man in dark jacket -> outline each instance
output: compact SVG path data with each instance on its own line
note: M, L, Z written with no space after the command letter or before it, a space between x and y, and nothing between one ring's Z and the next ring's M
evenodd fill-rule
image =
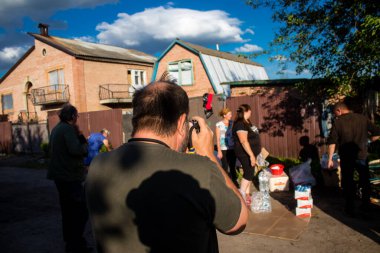
M62 215L62 223L63 235L66 246L66 252L87 252L87 245L85 240L83 234L88 218L88 211L86 205L83 183L85 175L83 160L87 153L87 147L86 138L80 133L77 124L78 112L76 108L70 104L66 104L62 108L59 115L60 121L51 133L49 144L51 157L47 175L48 179L54 180L56 187L58 191Z
M337 145L340 161L342 177L342 184L343 190L346 200L345 210L347 214L352 215L355 213L355 206L354 204L356 189L353 177L355 168L359 174L359 182L362 189L362 208L367 209L370 202L370 192L369 171L367 158L368 154L367 149L368 139L375 141L380 138L380 129L373 124L363 115L351 112L345 103L339 102L334 106L334 112L337 117L332 127L328 141L329 146L328 150L329 156L328 167L332 169L333 165L332 157Z

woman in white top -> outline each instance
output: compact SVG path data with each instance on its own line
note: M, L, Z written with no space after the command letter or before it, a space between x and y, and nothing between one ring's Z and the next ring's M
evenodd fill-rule
M234 145L232 133L232 126L233 121L231 120L232 116L231 109L225 108L220 111L219 115L222 117L222 120L216 123L216 128L215 130L217 142L217 157L221 160L223 168L230 177L236 186L238 187L237 179L237 175L235 167L236 162L236 158L234 150Z

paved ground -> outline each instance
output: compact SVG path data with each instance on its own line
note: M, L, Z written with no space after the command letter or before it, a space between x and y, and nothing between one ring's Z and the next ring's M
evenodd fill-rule
M16 159L12 162L0 160L0 252L7 253L42 253L46 252L63 253L63 247L58 198L53 182L45 179L46 170L42 169L27 160L21 162ZM310 253L317 252L357 252L376 253L380 252L380 212L376 208L367 216L361 216L357 218L350 218L343 215L340 207L342 200L338 192L330 190L314 192L314 203L313 216L308 227L300 237L298 241L289 241L257 235L242 234L235 236L229 236L218 234L220 253L275 252L306 252ZM34 169L22 168L26 164ZM279 198L274 193L273 198Z

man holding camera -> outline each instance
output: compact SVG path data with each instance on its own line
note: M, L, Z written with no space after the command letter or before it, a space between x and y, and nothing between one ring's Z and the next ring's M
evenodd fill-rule
M200 131L192 131L192 143L198 155L184 153L189 139L189 125L188 121L189 105L188 96L181 87L170 81L161 80L152 83L135 93L133 100L133 137L128 143L113 151L97 156L92 163L87 180L87 193L89 208L99 252L198 252L218 252L216 229L226 234L236 234L244 229L248 216L248 210L238 191L228 176L218 164L213 153L213 134L201 117L193 117L199 123Z

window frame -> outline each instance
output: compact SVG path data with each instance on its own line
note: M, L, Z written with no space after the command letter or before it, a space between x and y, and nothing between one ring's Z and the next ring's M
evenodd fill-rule
M143 69L130 69L129 72L130 70L131 85L140 85L145 86L147 83L147 71ZM135 83L135 77L138 77L138 81L139 79L141 83ZM142 72L142 76L141 74Z
M53 87L56 90L58 90L59 85L65 85L65 72L63 67L59 67L48 71L47 73L48 77L48 82L49 86ZM51 76L49 75L53 72L57 72L57 79L58 83L54 84L52 84L51 80ZM62 76L60 74L61 72ZM60 82L61 81L63 82Z
M167 70L169 74L171 73L169 69L170 69L170 65L177 65L178 71L178 75L177 84L180 86L193 86L194 84L194 69L193 60L191 59L181 59L183 60L169 62L167 66ZM189 62L191 65L191 83L187 84L183 84L182 81L182 69L180 66L180 65L185 62Z
M15 111L14 110L14 105L13 94L11 93L7 93L5 94L1 94L1 108L3 113L5 114L11 112ZM10 96L11 100L11 107L9 108L5 108L4 98L8 96Z

